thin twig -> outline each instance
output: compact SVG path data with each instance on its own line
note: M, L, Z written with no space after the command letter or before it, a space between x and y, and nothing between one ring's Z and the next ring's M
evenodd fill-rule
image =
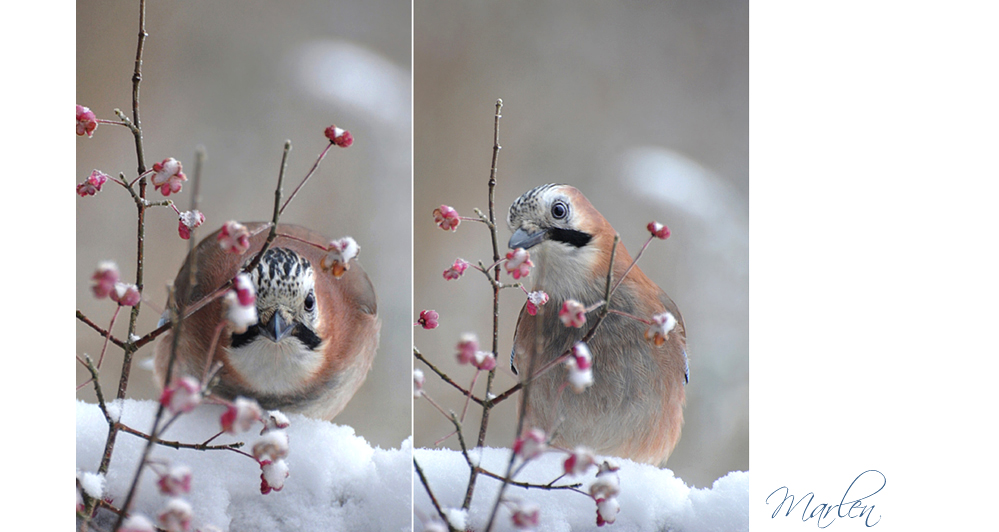
M102 364L107 348L108 343L110 335L105 335L105 338L100 355L99 356L97 364L98 370ZM116 319L121 309L122 305L118 304L116 307L108 327L108 331L112 330Z
M499 124L503 102L499 98L495 104L494 127L494 138L493 151L488 184L489 208L489 227L493 252L494 270L494 279L498 280L500 275L500 258L495 213L495 195L498 153L501 149L499 141ZM485 399L477 442L477 448L484 445L492 402L489 398L496 371L494 367L488 373L484 395ZM492 353L498 354L499 328L499 301L500 287L493 284L493 316ZM473 469L462 508L466 510L470 507L472 497L474 492L476 473Z
M477 208L473 208L473 210L477 216L477 220L485 224L491 228L495 228L495 223L489 219L489 217L483 213ZM467 219L472 220L471 218L462 217L462 219Z
M171 286L168 290L175 305L167 305L171 310L171 322L174 333L171 339L171 348L164 380L164 386L170 386L176 361L180 338L187 304L188 294L196 282L197 268L197 251L195 235L193 231L188 241L188 256L191 264L188 273L187 292L180 294L174 293ZM133 497L154 443L161 443L159 437L180 415L176 414L161 427L160 423L165 407L161 402L157 408L151 432L147 437L147 442L127 496L123 508L127 509ZM192 211L196 210L198 206L200 193L200 184L205 152L203 148L199 148L196 152L196 161L192 184L195 191L192 195L191 206ZM120 529L122 516L114 530ZM140 185L145 184L143 179ZM240 451L235 451L244 454Z
M459 442L459 446L463 456L467 464L471 469L475 468L468 453L467 446L463 436L461 423L452 411L449 418L455 427Z
M281 233L279 232L275 234L279 238L283 238L303 243L326 252L328 249L325 245L316 243L306 239L297 237L286 233Z
M553 361L544 366L540 370L536 370L536 363L540 356L531 357L530 367L527 374L528 378L522 383L521 405L518 418L517 437L523 434L526 408L531 387L528 385L542 373L548 370L569 355L571 348ZM619 242L619 236L615 234L611 252L605 288L605 301L600 313L581 341L588 342L596 332L602 322L609 312L610 300L609 298L612 292L613 273L617 246ZM508 464L507 473L503 480L486 529L487 532L491 530L506 488L513 476L513 467L516 457L515 453L512 453ZM499 398L495 398L491 403L495 404ZM537 348L534 352L540 352Z
M303 180L293 191L278 211L278 214L281 214L311 177L318 168L321 162L330 149L335 144L331 141L321 153L312 167ZM289 144L285 144L290 148Z
M424 391L420 395L428 402L439 412L446 418L450 418L450 416L437 402L433 400L431 396ZM448 438L452 434L450 434L434 443L437 445Z
M243 269L244 272L252 271L260 261L264 253L276 237L283 235L275 232L278 218L280 213L275 205L275 209L272 215L272 222L258 229L258 232L268 227L271 232L260 251L254 257ZM185 311L184 318L188 318L208 304L226 293L232 286L233 281L229 280L201 299L190 304ZM168 321L134 342L134 347L138 349L151 342L172 328L172 323ZM275 194L276 198L275 204L279 202L285 171L287 167L287 158L291 148L291 142L286 140L278 180L278 184ZM197 193L199 187L196 180L195 185L195 197L199 197Z
M221 319L215 330L208 350L206 353L206 361L201 378L201 384L203 388L207 387L209 380L209 375L212 365L216 348L222 332L226 325L226 321Z
M108 423L110 425L114 423L107 409L101 386L99 380L98 370L95 366L92 360L88 355L84 354L85 365L90 373L94 385L99 407Z
M610 309L609 313L618 315L638 321L647 325L651 325L653 323L648 320L644 318L618 310L614 309Z
M460 418L461 421L463 422L465 418L471 398L471 394L467 394ZM478 377L481 372L481 370L477 368L470 383L469 390L473 390Z
M571 353L571 348L562 353L557 357L544 365L534 373L529 373L525 379L493 398L490 402L494 405L504 401L518 391L522 390L525 385L533 381L564 361ZM606 297L597 317L592 323L590 328L579 342L586 343L590 341L607 315L612 312L609 297ZM605 295L613 296L613 289L611 285L613 278L613 270L616 253L616 248L619 242L619 235L616 234L612 248L612 252L608 271ZM634 265L637 258L631 263ZM631 271L630 266L627 271Z
M464 395L470 398L478 404L483 405L484 401L472 394L470 390L466 390L459 384L452 379L423 356L421 352L415 347L413 349L414 357L424 363L427 367L433 371L443 380L455 388Z
M81 311L77 310L76 315L77 319L87 325L119 347L125 349L125 343L115 337L108 331L101 328L83 314Z
M224 434L225 434L225 430L222 430L217 433L206 440L206 441L202 442L202 445L206 445L210 444L211 441L213 441L220 436Z
M147 170L144 161L144 152L142 142L142 135L141 122L139 110L140 108L139 99L142 76L141 72L144 43L147 34L145 30L145 0L140 0L139 24L138 43L136 53L135 66L132 79L132 123L134 127L132 129L134 135L136 148L138 171L139 176Z
M607 276L604 300L605 303L600 317L606 316L609 310L611 298L614 290L626 276L637 261L637 258L626 271L614 286L614 289L610 288L613 281L614 264L616 257L616 249L620 240L620 235L616 233L613 241Z
M119 174L122 180L120 183L130 194L134 201L137 206L144 206L146 203L144 196L140 196L135 190L133 186L135 181L139 180L142 176L137 177L133 182L127 182L128 180L123 172Z
M244 442L235 442L230 444L210 445L206 442L198 444L182 443L183 442L163 440L156 437L155 444L178 449L189 449L202 451L221 450L226 450L233 451L244 446ZM153 437L150 435L119 422L116 424L118 429L122 431L142 438L148 441L152 441Z
M117 121L97 118L96 122L100 124L115 125L127 127L131 125L124 121Z
M130 128L134 135L137 161L137 175L142 176L146 171L142 138L141 121L139 112L140 104L139 96L140 92L142 58L145 38L147 34L145 30L145 0L139 0L139 26L135 65L132 81L132 118ZM144 243L146 178L139 178L139 196L143 201L137 203L137 211L136 280L135 284L140 293L143 291ZM124 399L129 379L133 354L136 349L132 340L134 335L141 306L141 301L131 308L127 337L128 341L125 346L117 396L120 401ZM98 472L106 475L109 466L118 430L113 425L109 430L104 452ZM121 526L134 493L134 485L122 507L124 511L119 517L113 529L118 530ZM82 525L85 529L89 518Z
M524 381L517 383L510 388L493 398L490 402L495 405L504 401L514 394L522 389L524 385ZM569 353L567 352L562 354L563 356Z
M610 291L605 294L605 301L609 301L611 296L615 293L619 286L635 266L654 238L656 236L651 236L645 243L637 254L621 277ZM616 239L619 237L616 234Z
M414 467L420 480L434 507L443 522L448 524L449 530L453 530L448 520L431 489L422 470L414 455L413 460Z
M195 157L195 169L193 174L193 178L191 200L191 211L197 210L201 200L201 179L204 163L207 157L206 148L200 145L196 148ZM192 236L189 240L196 240L192 237L194 233L192 229Z
M275 191L275 199L270 228L268 236L261 248L254 257L252 261L243 269L243 272L251 272L260 262L265 253L277 236L277 226L283 207L279 207L282 195L283 181L287 166L287 159L292 147L291 140L286 140L284 146L281 164L278 177L278 181ZM290 202L294 194L289 198L285 205ZM300 188L308 178L308 175L299 187Z
M554 485L554 481L547 484L536 484L511 480L507 480L507 484L528 489L557 490L567 490L576 491L588 495L590 495L577 489L582 486L582 482L569 485ZM479 473L497 480L504 480L504 477L480 467L476 467Z
M103 500L98 500L98 506L102 508L106 509L118 515L123 515L126 513L124 511L114 506L111 502ZM168 532L167 530L160 527L154 525L153 529L157 532Z

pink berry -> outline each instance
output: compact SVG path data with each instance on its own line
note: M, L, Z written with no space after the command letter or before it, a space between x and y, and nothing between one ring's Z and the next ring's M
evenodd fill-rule
M89 108L80 105L76 105L76 133L79 137L85 135L91 138L98 125L96 116Z
M664 240L668 238L671 234L671 233L668 227L655 221L648 223L647 228L652 235L657 238Z
M455 231L460 222L460 218L458 212L452 207L446 205L442 205L433 211L435 222L441 229Z
M353 142L353 138L350 132L331 124L324 132L324 135L333 143L342 148L346 148L351 146Z
M439 314L433 310L424 310L420 312L420 317L417 323L425 329L429 330L438 327L439 323Z

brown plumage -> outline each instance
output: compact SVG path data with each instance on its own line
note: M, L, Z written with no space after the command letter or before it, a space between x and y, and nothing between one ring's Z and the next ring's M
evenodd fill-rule
M592 353L594 385L578 394L565 387L566 370L555 367L532 382L526 413L528 426L536 426L554 435L552 443L564 447L587 446L598 453L663 466L680 437L687 376L684 322L674 302L636 266L613 295L610 308L648 320L654 315L670 311L677 324L660 346L645 338L648 325L624 316L610 313L587 345ZM568 185L543 185L524 194L511 205L508 222L513 233L509 247L529 247L534 267L534 290L544 290L551 299L532 317L524 306L518 319L512 361L523 376L560 356L584 337L599 312L590 312L583 328L566 327L559 319L559 310L565 300L574 299L589 307L603 299L615 230L578 190ZM633 259L619 241L614 262L614 280L620 279Z
M213 393L229 399L239 396L253 397L265 408L299 413L330 420L339 413L363 382L371 366L377 347L380 327L374 290L366 274L356 259L339 279L319 266L325 251L284 235L326 246L328 239L306 228L288 224L278 224L278 235L255 274L258 322L242 335L234 335L231 325L225 325L213 354L213 362L222 362L221 379ZM266 230L251 238L250 250L241 255L225 252L218 244L216 231L197 245L196 284L188 291L190 256L186 260L174 283L176 294L186 294L183 304L195 302L233 278L260 250L268 234ZM189 375L200 379L208 365L208 351L217 328L223 321L223 304L220 297L206 305L184 321L173 376ZM171 349L172 330L158 342L155 352L156 381L162 386ZM262 223L246 224L251 232ZM279 332L268 336L267 326Z

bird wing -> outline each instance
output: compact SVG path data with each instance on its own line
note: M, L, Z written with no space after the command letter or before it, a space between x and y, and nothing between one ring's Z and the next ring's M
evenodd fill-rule
M527 309L526 302L519 313L515 331L514 340L510 355L510 368L515 375L519 375L519 371L516 364L518 351L524 353L527 345L524 341L525 338L533 338L535 326L535 320L530 319ZM529 317L525 320L525 316Z
M372 365L379 341L381 323L377 315L377 297L371 281L357 259L352 260L349 268L339 277L335 277L331 271L323 271L319 264L326 251L307 243L278 236L273 245L291 249L308 259L312 264L315 276L317 298L321 303L320 308L321 322L318 333L325 340L324 351L324 363L317 371L313 380L303 384L323 389L328 387L327 381L337 381L336 388L344 392L330 406L331 417L338 412L361 384ZM324 246L329 240L322 235L304 227L288 224L279 224L278 233Z
M675 328L670 333L666 347L674 353L679 353L682 360L684 376L684 384L689 383L689 367L688 358L686 350L686 338L684 321L676 305L666 293L660 290L659 299L667 311L673 315L677 322Z

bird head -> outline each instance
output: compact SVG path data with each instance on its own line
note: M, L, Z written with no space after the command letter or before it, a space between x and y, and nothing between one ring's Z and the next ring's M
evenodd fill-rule
M508 226L513 233L508 244L511 249L518 248L528 249L547 241L564 247L567 251L573 248L579 249L588 245L594 237L595 224L590 222L593 214L602 219L580 192L572 186L556 184L546 184L535 188L523 194L511 205L508 216Z
M270 248L265 253L257 266L250 274L255 287L258 322L242 333L234 333L231 338L230 349L235 359L251 357L260 352L278 352L294 357L307 357L312 353L317 353L322 340L317 333L320 323L319 303L315 292L315 273L310 261L292 250L284 248Z
M508 244L511 249L519 248L530 249L532 257L536 258L542 271L536 279L535 284L543 288L551 295L570 297L579 292L582 287L572 284L574 280L591 280L602 274L606 276L606 266L615 233L612 227L579 190L572 186L560 184L546 184L535 188L523 194L511 205L508 216L508 226L513 233Z

